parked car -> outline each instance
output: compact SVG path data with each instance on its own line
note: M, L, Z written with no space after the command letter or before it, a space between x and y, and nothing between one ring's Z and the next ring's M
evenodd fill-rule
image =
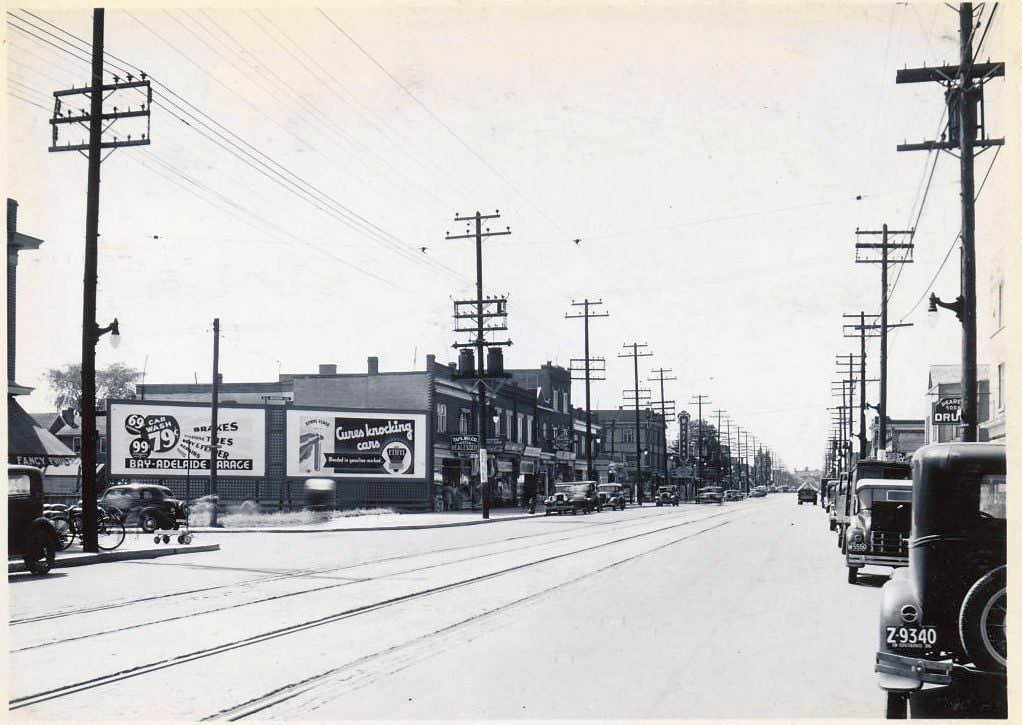
M624 486L618 483L600 483L597 488L597 499L600 507L616 508L622 510L626 508L628 494Z
M40 575L48 573L54 563L58 544L58 534L52 522L43 516L43 474L37 467L8 465L7 471L8 483L8 558L21 557L31 574Z
M808 484L799 488L797 492L797 500L799 505L809 502L816 506L817 500L817 490Z
M744 493L741 491L733 489L724 491L723 498L724 502L733 501L738 501L744 499Z
M545 500L546 512L559 514L570 513L574 515L580 513L591 513L595 507L596 498L595 481L575 481L555 484L555 493Z
M767 491L765 487L761 486L753 487L749 492L749 497L764 497L767 495Z
M838 533L837 544L842 553L846 553L847 533L852 518L855 499L854 483L860 480L869 479L908 480L912 477L911 464L898 461L881 461L870 459L864 459L857 462L851 478L852 484L848 484L849 478L847 474L842 475L837 498L837 511L835 515L835 527Z
M660 486L658 489L654 499L656 506L669 505L678 506L680 502L680 499L675 488L667 486Z
M883 588L875 669L880 687L887 692L888 717L906 717L909 694L926 684L950 686L978 675L983 682L1005 683L1007 644L1006 450L1003 445L984 443L945 443L918 448L912 459L911 543L908 567L897 570Z
M712 503L721 504L723 501L723 493L721 488L716 486L708 486L698 490L696 496L696 503Z
M119 484L106 488L99 500L99 504L108 510L115 509L124 517L125 526L137 526L147 533L151 533L157 529L177 529L179 521L187 518L187 510L181 501L176 498L168 487L151 484Z
M858 569L865 565L888 566L893 568L907 566L909 554L908 547L911 523L912 482L877 479L860 479L856 484L853 512L847 533L846 562L849 583L856 584Z

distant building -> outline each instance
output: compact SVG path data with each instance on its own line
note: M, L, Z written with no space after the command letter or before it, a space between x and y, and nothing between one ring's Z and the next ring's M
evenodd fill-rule
M612 472L614 482L637 484L640 478L643 483L645 500L649 500L656 487L664 483L664 466L666 459L664 444L665 427L663 417L649 409L640 410L637 430L635 409L623 406L617 409L604 409L593 411L601 426L602 438L600 446L601 458L609 461L608 474ZM642 464L637 464L636 452L637 442Z
M924 408L924 444L961 440L964 428L960 423L935 422L935 415L940 419L942 411L935 411L937 406L944 406L957 400L960 405L961 397L961 366L957 364L930 365ZM977 367L977 383L979 440L986 440L986 428L983 424L989 419L990 405L989 365L981 364Z
M888 419L886 430L886 438L884 442L879 441L879 430L878 419L874 418L870 428L871 447L874 451L882 448L888 451L888 459L903 460L909 460L916 449L924 445L925 433L924 419Z
M988 441L1006 442L1006 415L1008 392L1007 362L1008 350L1007 313L1009 292L1006 286L1006 276L1007 250L1002 247L992 255L989 289L992 314L992 330L985 350L990 361L990 391L989 416L987 420L980 424L980 435Z

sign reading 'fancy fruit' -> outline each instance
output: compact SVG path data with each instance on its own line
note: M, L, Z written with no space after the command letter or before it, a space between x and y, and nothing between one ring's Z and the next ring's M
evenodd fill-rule
M316 410L289 409L287 413L287 477L319 476L341 478L385 477L403 479L420 479L426 476L426 414L397 411Z

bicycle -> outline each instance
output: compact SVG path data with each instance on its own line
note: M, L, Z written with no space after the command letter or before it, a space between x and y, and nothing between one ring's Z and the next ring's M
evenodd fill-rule
M84 522L83 512L80 506L58 508L54 507L44 513L54 525L58 534L58 550L62 551L68 548L76 537L83 541ZM124 516L118 511L112 511L97 505L97 544L99 549L106 551L113 550L119 547L125 538Z

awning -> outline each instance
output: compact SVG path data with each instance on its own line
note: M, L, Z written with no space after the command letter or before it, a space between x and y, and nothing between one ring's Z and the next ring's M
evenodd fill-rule
M8 440L9 462L21 465L28 465L40 467L77 465L78 457L73 451L46 429L40 426L36 422L20 405L13 396L8 396Z

